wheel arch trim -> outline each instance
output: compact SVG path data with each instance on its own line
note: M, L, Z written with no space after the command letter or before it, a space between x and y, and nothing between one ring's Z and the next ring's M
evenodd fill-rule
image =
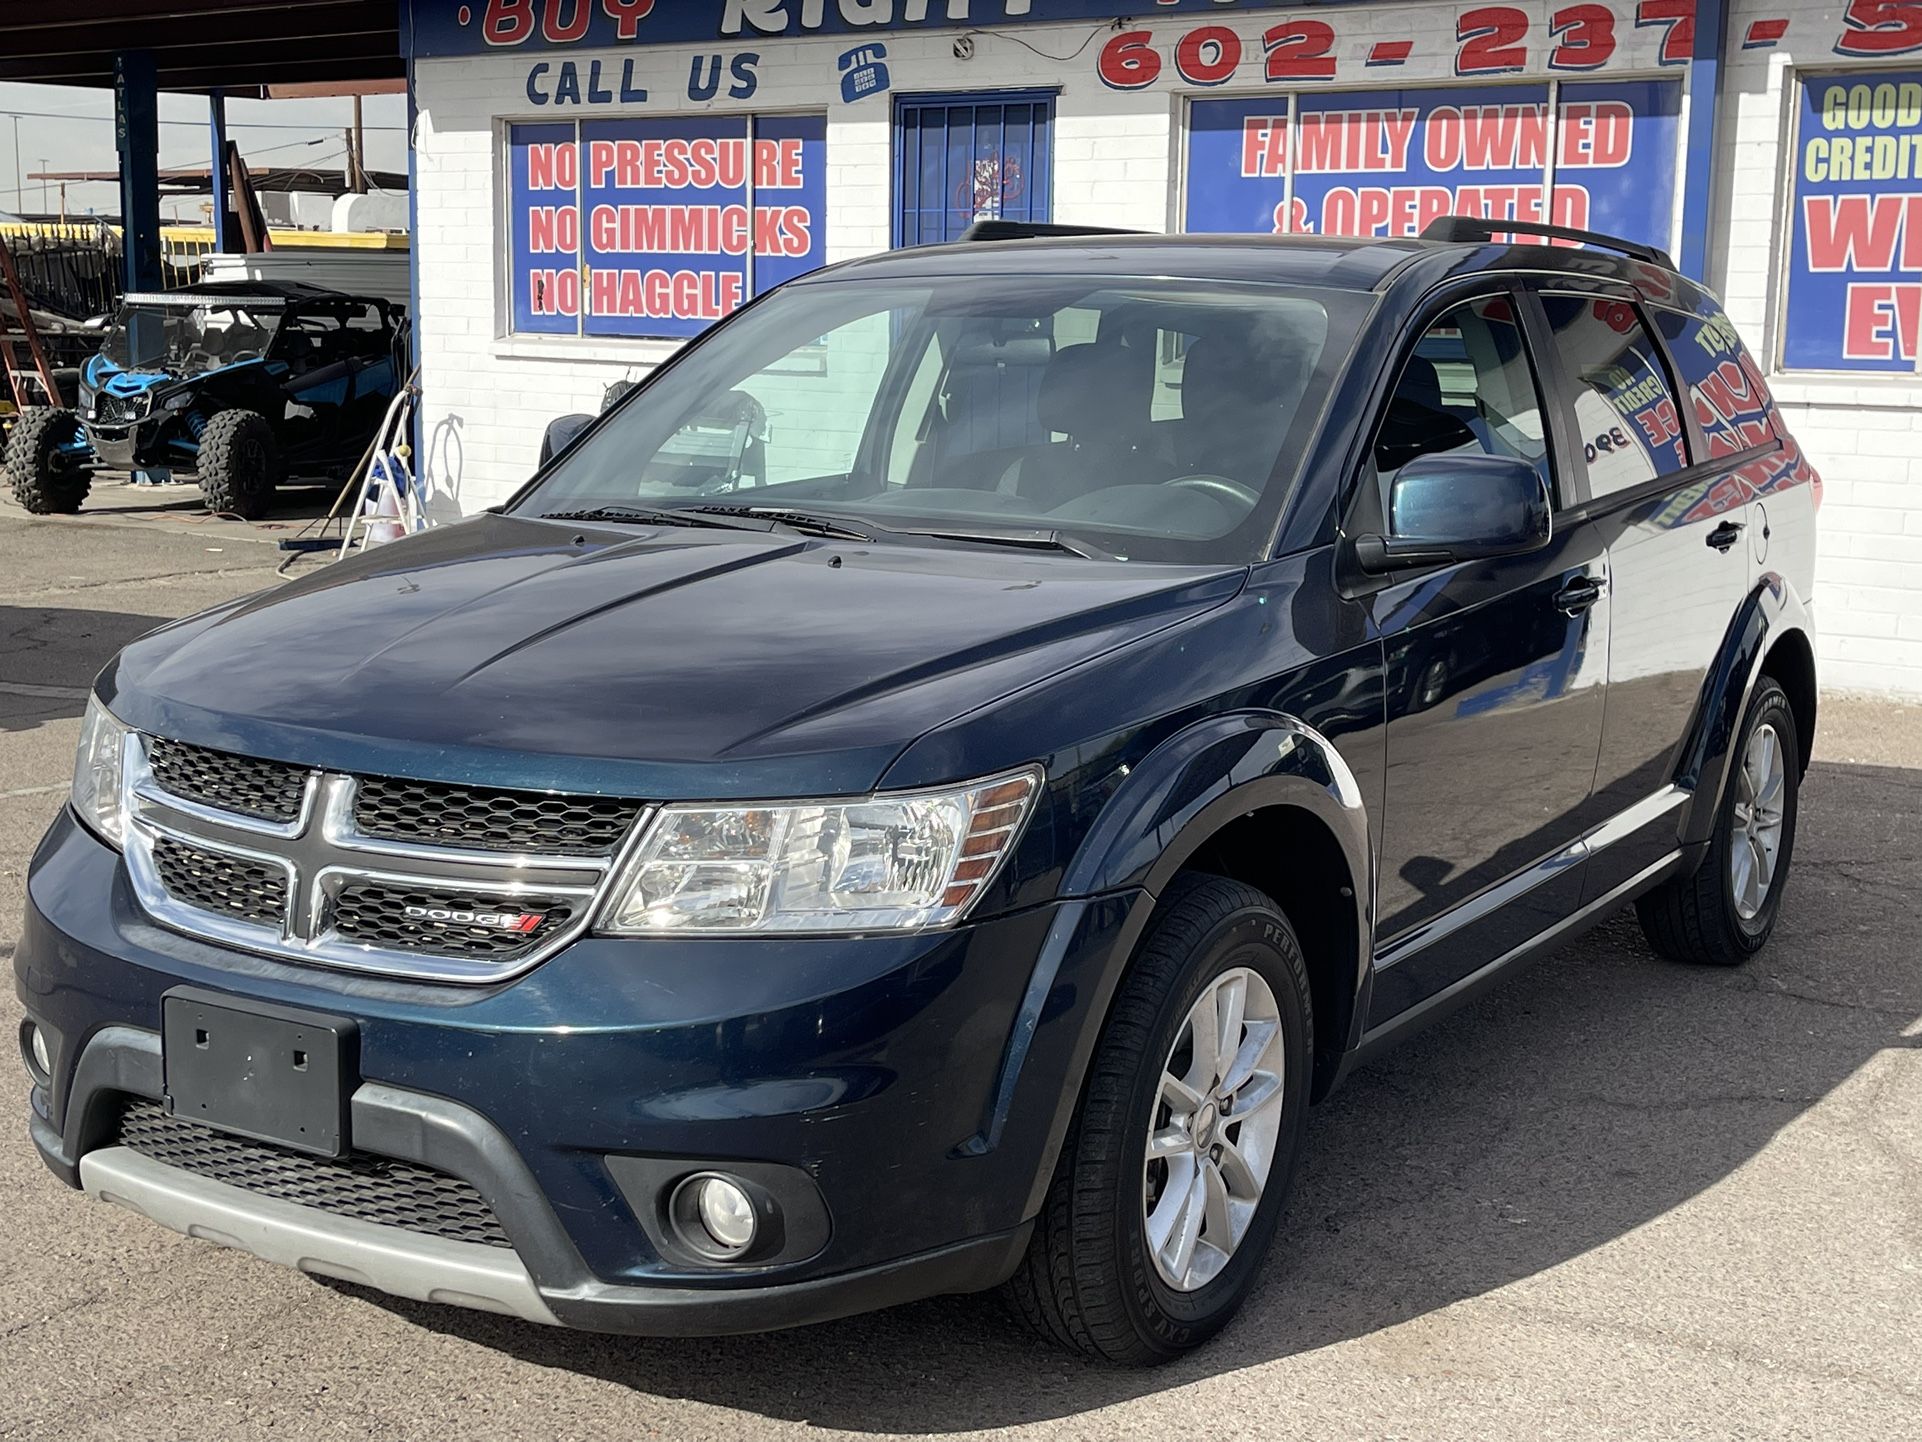
M1704 683L1703 692L1674 773L1674 781L1694 794L1682 820L1680 839L1685 844L1703 843L1711 836L1731 772L1739 731L1771 656L1789 638L1798 637L1807 648L1813 670L1812 629L1806 607L1788 579L1773 571L1759 577L1732 620L1721 650ZM1798 737L1798 748L1805 759L1814 740L1812 735Z

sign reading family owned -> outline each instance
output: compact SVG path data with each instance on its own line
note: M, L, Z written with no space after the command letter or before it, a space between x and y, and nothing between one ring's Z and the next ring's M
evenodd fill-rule
M676 338L694 335L769 288L818 267L825 258L825 121L821 116L739 117L706 116L525 124L508 128L510 279L513 330L530 334Z
M420 58L481 54L504 49L582 48L792 38L813 34L862 35L945 26L991 27L1035 23L1113 20L1146 9L1169 16L1271 11L1288 6L1289 0L1112 0L412 0L415 55Z
M1784 368L1914 373L1922 356L1922 69L1805 77L1798 120L1783 357Z
M1265 231L1372 237L1417 235L1438 217L1459 213L1493 221L1542 222L1598 230L1667 247L1670 241L1680 89L1673 81L1563 83L1553 111L1543 84L1295 95L1293 110L1264 99L1195 102L1190 130L1187 227L1195 231Z

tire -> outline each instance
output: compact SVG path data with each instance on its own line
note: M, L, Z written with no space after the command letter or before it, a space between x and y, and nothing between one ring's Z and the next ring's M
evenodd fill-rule
M28 410L14 428L7 447L6 473L16 500L32 514L76 514L81 508L91 488L91 471L71 463L63 449L82 434L80 422L72 410L39 408Z
M1751 703L1739 738L1708 854L1693 874L1672 879L1637 901L1637 914L1647 939L1659 954L1674 961L1723 966L1739 965L1765 946L1776 924L1792 860L1799 799L1799 743L1794 714L1780 685L1764 676ZM1779 760L1779 789L1774 807L1755 817L1749 800L1754 752L1769 745L1762 737L1769 731ZM1764 866L1767 848L1749 837L1762 834L1771 811L1779 818L1772 864ZM1765 888L1758 899L1754 890L1738 886L1738 878L1760 879L1766 873Z
M198 481L209 511L254 520L264 515L270 507L279 478L279 459L276 441L269 423L258 413L240 408L220 411L209 420L201 435L198 463Z
M1100 1361L1135 1366L1167 1361L1204 1343L1230 1321L1249 1293L1275 1232L1302 1146L1311 1076L1312 1012L1305 962L1291 925L1268 897L1248 886L1219 877L1188 875L1171 885L1115 999L1026 1255L1005 1290L1015 1312L1044 1337ZM1198 1197L1210 1194L1199 1152L1156 1161L1148 1156L1149 1135L1215 1138L1256 1155L1268 1109L1250 1100L1243 1119L1209 1125L1205 1104L1184 1123L1165 1108L1162 1072L1188 1058L1188 1080L1202 1063L1190 1049L1189 1013L1221 978L1240 978L1252 1017L1272 1008L1282 1050L1231 1101L1279 1084L1268 1172L1246 1227L1220 1260L1207 1252L1206 1237L1216 1228L1205 1206L1187 1287L1172 1284L1165 1272L1183 1230L1178 1221L1161 1229L1172 1245L1150 1252L1151 1225L1178 1214L1177 1167L1184 1165ZM1265 984L1265 1007L1250 974Z

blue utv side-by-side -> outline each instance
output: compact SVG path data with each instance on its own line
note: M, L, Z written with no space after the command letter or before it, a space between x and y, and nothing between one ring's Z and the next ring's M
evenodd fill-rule
M81 375L77 409L30 410L16 426L7 447L6 470L14 495L31 513L72 513L81 509L95 476L107 471L155 482L194 478L212 511L253 519L265 513L282 483L343 481L372 440L400 384L404 316L388 302L292 282L210 282L167 293L129 293Z

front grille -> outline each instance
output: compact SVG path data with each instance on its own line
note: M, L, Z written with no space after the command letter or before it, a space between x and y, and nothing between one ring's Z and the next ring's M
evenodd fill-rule
M146 1099L129 1099L121 1117L116 1141L153 1160L216 1181L329 1213L455 1241L511 1249L512 1244L486 1201L470 1183L416 1163L359 1153L328 1159L229 1134L168 1114L160 1104Z
M359 779L355 805L355 824L364 835L385 840L552 855L595 856L611 854L640 812L640 803L627 800L473 788L457 785L372 777Z
M164 836L155 838L152 848L155 867L167 892L181 902L198 909L278 929L284 920L288 898L287 876L283 868L194 846Z
M334 901L332 929L351 941L381 948L490 962L511 961L533 950L553 933L566 927L575 910L567 901L424 888L368 880L347 882ZM539 917L527 930L515 930L504 924L477 925L450 916L418 913L471 913L499 917Z
M299 819L308 773L306 769L278 762L247 758L156 737L149 743L148 762L155 779L164 790L184 800L266 821L287 824Z

